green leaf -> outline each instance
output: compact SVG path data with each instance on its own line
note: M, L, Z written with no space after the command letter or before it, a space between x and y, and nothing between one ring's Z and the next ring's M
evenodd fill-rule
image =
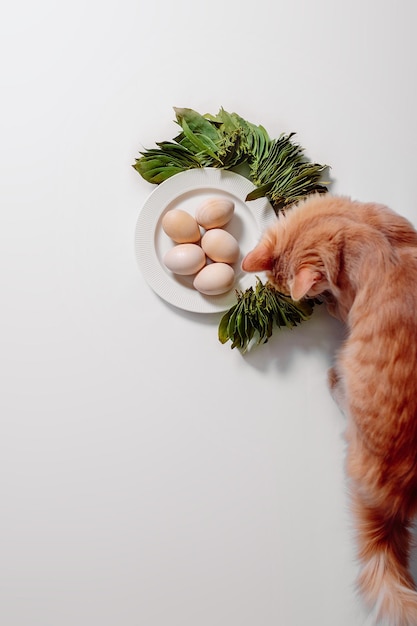
M218 133L214 125L202 115L190 108L180 108L174 107L177 121L180 126L184 129L184 124L193 133L204 136L215 144L218 137Z
M246 201L250 201L255 200L259 198L267 196L270 192L273 186L273 183L267 183L258 187L257 187L248 194L247 195L245 199Z
M188 126L187 122L183 118L182 125L184 134L189 141L196 149L197 153L201 153L210 157L215 161L220 162L217 153L217 148L215 144L207 137L200 133L196 133L191 130Z
M323 172L329 166L311 162L305 156L303 148L292 139L296 133L282 134L276 139L271 139L266 129L262 126L251 123L234 112L230 113L221 107L216 115L207 114L202 115L193 109L174 107L176 120L182 131L171 141L159 142L156 149L144 151L133 166L140 175L150 182L158 184L174 174L188 169L202 167L217 167L227 169L239 168L239 172L248 177L257 188L246 197L247 202L263 197L268 199L276 213L312 193L327 193L328 182L322 180Z
M222 344L226 343L229 339L228 328L230 318L233 314L235 309L238 305L237 303L227 311L222 317L219 324L218 329L218 336L219 340Z

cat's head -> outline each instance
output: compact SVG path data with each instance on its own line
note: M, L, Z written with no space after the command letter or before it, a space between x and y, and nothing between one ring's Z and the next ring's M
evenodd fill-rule
M297 301L307 297L314 297L330 290L334 295L338 290L337 285L343 252L343 231L337 217L327 216L320 219L317 215L302 204L289 210L287 214L279 217L274 225L265 231L257 246L245 256L242 262L242 269L247 272L266 272L269 280L283 293L290 295L293 300Z
M268 278L280 292L291 296L293 300L298 301L305 297L314 297L328 290L330 285L324 263L318 254L309 254L304 258L296 251L287 250L282 251L280 246L274 240L274 233L270 231L262 239L256 247L245 256L242 262L242 269L247 272L261 272L266 271Z
M242 262L242 270L249 272L266 272L270 281L282 292L288 294L296 301L306 297L314 297L325 292L330 293L344 310L348 310L358 289L364 284L380 285L381 276L388 267L396 264L402 249L417 248L417 233L409 222L386 207L373 203L361 203L339 196L313 194L288 210L285 215L281 215L264 234L256 247L246 255Z

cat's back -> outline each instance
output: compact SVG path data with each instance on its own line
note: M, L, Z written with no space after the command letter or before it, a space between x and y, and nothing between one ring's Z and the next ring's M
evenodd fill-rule
M375 229L386 237L390 244L396 247L406 247L417 248L417 231L409 220L385 205L377 202L361 202L346 196L335 196L331 194L314 194L299 205L300 209L298 220L304 219L311 222L321 220L340 219L340 227L349 222L356 224L361 223Z
M379 454L396 453L404 455L411 445L414 451L417 442L417 251L406 248L399 255L398 262L386 273L380 273L371 288L364 287L357 296L348 316L349 336L339 355L339 362L349 391L350 409L363 435L373 450Z
M410 341L412 334L417 348L417 247L403 243L393 247L384 242L384 246L371 248L368 254L364 255L359 266L356 296L351 310L349 322L352 327L356 323L368 324L376 333L378 329L383 329L390 325L390 321L396 321L401 325L407 324Z

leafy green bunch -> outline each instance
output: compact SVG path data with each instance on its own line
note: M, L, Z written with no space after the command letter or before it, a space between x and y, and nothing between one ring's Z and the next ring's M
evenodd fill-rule
M202 115L190 108L174 108L177 123L181 129L180 133L171 141L156 142L157 147L143 150L132 166L144 179L153 184L158 184L178 173L189 169L203 167L213 167L231 169L246 166L247 176L257 188L247 196L246 200L253 200L260 197L267 197L276 212L314 192L327 193L327 182L322 182L322 175L328 166L310 162L305 156L303 148L292 141L294 133L283 134L277 139L271 139L264 127L250 123L235 113L228 113L222 107L216 115Z
M305 156L303 148L293 141L294 133L283 134L277 139L271 138L263 126L252 124L235 113L230 113L221 108L216 115L202 115L190 108L174 108L177 123L181 130L173 140L157 142L156 147L142 151L132 166L144 179L153 184L159 184L175 174L194 168L210 167L237 170L253 182L255 189L246 196L247 202L264 196L269 200L276 214L312 193L326 193L328 183L321 179L328 166L310 162ZM277 291L268 280L264 285L258 277L255 287L250 287L244 291L236 291L237 302L221 318L218 329L218 338L223 344L230 340L232 349L237 347L243 354L252 342L259 344L266 343L271 336L275 327L292 328L311 316L316 300L295 301Z
M221 318L218 329L218 340L223 344L230 340L232 349L236 347L244 354L253 339L258 344L266 343L273 333L274 327L282 327L293 328L303 321L309 319L312 314L316 300L308 299L301 302L296 302L281 293L268 281L264 285L258 277L255 288L250 287L244 291L236 291L237 301Z

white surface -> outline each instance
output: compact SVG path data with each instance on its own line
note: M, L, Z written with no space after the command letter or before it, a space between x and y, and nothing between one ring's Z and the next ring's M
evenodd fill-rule
M70 4L24 1L4 7L0 24L1 89L0 146L1 429L0 444L0 623L10 626L286 626L355 626L364 624L366 615L353 592L356 567L343 471L343 419L327 393L326 372L344 331L321 310L296 330L276 334L270 342L244 357L217 342L218 316L181 312L154 294L138 270L133 244L138 212L152 188L130 167L141 148L175 136L174 105L214 113L222 106L266 127L271 136L293 131L312 159L332 165L333 190L356 198L385 202L417 223L415 188L417 16L415 2L373 1L261 1L244 8L239 1L209 3L75 0Z
M274 211L266 197L246 202L246 197L256 186L248 179L234 172L216 168L198 168L179 173L158 185L152 185L153 190L140 209L135 231L135 253L140 268L148 283L158 295L171 304L188 311L204 313L217 313L226 311L236 303L235 290L243 291L254 283L253 275L243 272L240 266L243 258L256 244L263 230L277 218ZM235 238L239 245L239 258L233 265L235 280L230 290L226 293L215 296L206 296L192 287L195 275L187 276L179 276L168 270L163 261L165 255L175 244L166 234L162 227L162 218L170 209L180 209L194 217L198 208L210 198L227 199L233 203L233 216L223 228Z

